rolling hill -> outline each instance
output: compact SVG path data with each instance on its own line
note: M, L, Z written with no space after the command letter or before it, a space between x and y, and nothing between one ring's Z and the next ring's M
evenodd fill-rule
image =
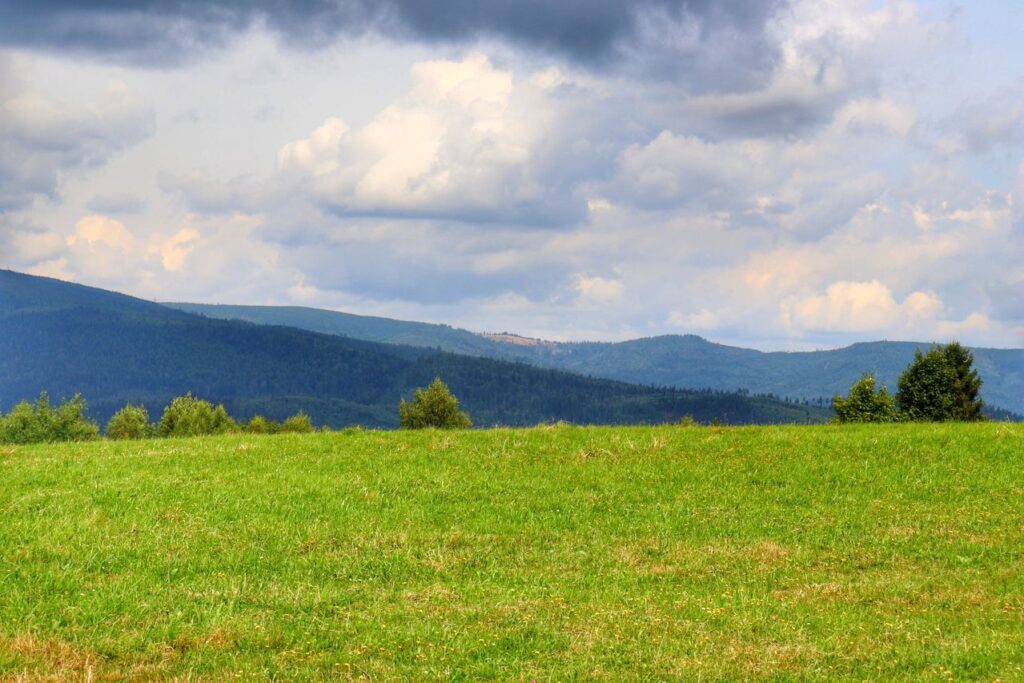
M397 343L522 362L632 383L683 388L710 388L721 391L748 390L752 392L808 400L826 399L847 389L865 371L873 372L880 381L894 390L899 374L913 358L915 348L927 349L928 343L883 341L860 343L834 350L803 352L765 352L717 344L693 335L668 335L614 343L562 343L530 339L510 334L482 335L441 325L391 320L299 307L228 306L192 304L168 304L174 307L214 318L243 320L263 324L281 324L359 339ZM1024 415L1024 349L974 348L975 364L984 381L983 396L989 405Z
M819 422L827 417L827 411L764 398L721 392L656 389L513 362L347 338L290 327L204 317L108 291L0 270L0 409L45 390L57 398L80 392L90 403L92 414L102 421L127 401L145 404L153 416L174 396L188 391L224 403L236 417L246 418L258 412L278 419L302 409L318 423L332 425L396 426L398 400L439 375L447 382L479 425L522 425L554 420L591 424L654 423L676 420L687 413L704 422L716 417L731 423Z

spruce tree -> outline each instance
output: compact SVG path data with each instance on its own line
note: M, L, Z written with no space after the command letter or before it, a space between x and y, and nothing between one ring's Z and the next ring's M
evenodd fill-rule
M925 355L916 350L914 360L901 375L896 399L899 409L908 419L918 421L974 421L983 419L981 413L982 403L979 395L981 380L976 371L972 369L973 357L971 353L956 342L949 345L932 347Z
M943 348L944 355L956 378L951 419L961 421L978 421L983 419L982 411L983 403L980 397L980 390L982 382L977 372L973 367L973 354L956 341Z

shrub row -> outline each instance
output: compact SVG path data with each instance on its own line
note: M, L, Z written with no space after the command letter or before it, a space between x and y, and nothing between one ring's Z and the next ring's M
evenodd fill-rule
M15 405L9 413L0 416L0 443L11 444L23 444L43 442L87 441L99 438L99 427L85 416L86 403L79 394L57 406L52 405L47 393L43 392L33 404L25 401Z
M259 415L246 422L235 421L227 412L223 405L216 405L188 394L173 399L165 409L159 422L152 423L144 406L128 404L113 415L106 425L105 434L107 438L116 440L164 437L168 438L233 433L271 434L278 433L309 433L315 431L310 418L302 411L280 423ZM86 402L79 394L54 406L44 391L34 403L22 402L13 407L9 413L0 415L0 444L50 443L94 440L100 438L100 427L86 416Z

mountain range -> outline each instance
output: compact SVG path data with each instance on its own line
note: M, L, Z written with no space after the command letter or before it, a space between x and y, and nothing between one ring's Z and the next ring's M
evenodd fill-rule
M300 307L210 305L177 303L168 305L212 318L241 320L261 324L284 325L357 339L439 349L445 351L520 362L637 384L686 388L708 388L720 391L745 391L825 404L837 392L843 393L865 372L873 373L880 383L895 391L899 375L912 360L916 349L928 350L930 343L887 341L857 343L840 349L803 352L767 352L718 344L694 335L667 335L614 343L594 342L552 342L508 334L479 334L445 325L403 321ZM1005 418L1005 411L1024 415L1024 349L972 348L976 367L984 382L982 394L993 416Z
M234 416L245 419L257 413L278 419L303 409L318 423L338 427L350 424L384 427L397 426L397 402L439 375L448 384L478 425L524 425L556 420L593 424L652 423L674 421L687 414L701 421L721 420L730 423L820 422L828 418L829 410L742 393L644 386L528 364L517 358L490 358L481 353L450 353L441 343L397 344L306 329L290 320L266 324L202 315L108 291L0 269L0 410L46 390L54 399L80 393L89 401L90 413L101 422L127 402L143 403L154 418L173 396L188 392L225 404ZM362 321L371 328L389 325L389 321ZM403 330L409 324L390 321Z

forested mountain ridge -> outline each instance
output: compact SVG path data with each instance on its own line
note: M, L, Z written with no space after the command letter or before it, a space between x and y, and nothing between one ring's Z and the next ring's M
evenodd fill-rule
M523 362L633 383L684 388L711 388L724 391L743 389L758 393L812 400L829 398L838 392L845 393L864 371L873 372L881 383L894 390L900 373L913 358L915 349L927 350L929 343L884 341L857 343L840 349L805 352L766 352L717 344L694 335L667 335L613 343L597 342L543 342L510 335L482 335L441 325L401 321L298 307L224 306L193 304L169 304L179 308L215 318L230 318L265 324L285 324L316 331L378 341L393 342ZM1024 349L973 348L976 366L984 381L982 393L987 404L1024 414Z
M102 421L126 402L142 403L156 416L171 398L187 391L224 404L234 416L244 419L257 412L279 419L303 409L318 423L337 427L355 423L371 426L396 426L398 401L439 375L446 381L478 425L524 425L550 420L609 424L674 422L687 413L704 422L716 417L730 423L822 421L828 411L756 397L718 392L657 389L511 362L439 352L434 349L376 343L283 326L261 325L199 316L119 294L55 280L0 270L0 410L45 390L56 398L82 393L90 403L92 414Z

